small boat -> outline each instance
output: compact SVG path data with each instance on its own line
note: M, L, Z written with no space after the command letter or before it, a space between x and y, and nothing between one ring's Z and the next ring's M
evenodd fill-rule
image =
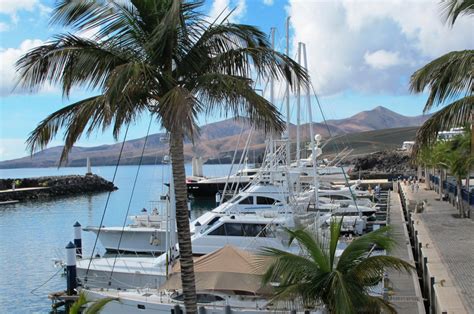
M98 236L101 243L107 252L123 252L161 254L166 250L166 233L168 229L168 222L167 215L160 214L156 208L150 213L142 212L142 214L128 217L134 222L126 227L117 226L113 227L106 227L88 226L82 229L87 232L91 232Z

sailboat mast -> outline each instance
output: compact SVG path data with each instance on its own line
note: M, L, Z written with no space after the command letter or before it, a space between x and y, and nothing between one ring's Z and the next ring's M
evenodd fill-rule
M270 102L273 106L274 104L274 78L272 75L270 78ZM273 154L274 152L273 133L273 131L270 135L270 140L269 138L270 144L270 154L273 161L274 158ZM275 50L275 27L272 27L271 30L271 42L272 50Z
M313 180L315 195L315 205L318 206L319 202L318 192L319 188L319 180L317 171L317 167L316 158L317 158L316 151L315 141L313 129L313 123L311 103L310 86L308 83L306 90L306 96L307 108L309 119L309 124L311 144L312 155L313 173ZM304 68L309 72L307 58L306 46L307 45L303 44L303 50Z
M300 84L298 84L297 89L297 118L296 139L296 157L297 167L301 166L300 165L300 121L301 93L301 88ZM300 41L298 44L298 64L302 65L301 64L301 58L302 52L301 54L302 48L302 44Z
M286 149L286 160L287 166L290 166L291 162L291 146L290 125L290 97L289 92L290 92L288 79L286 85L286 90L285 94L287 118L286 121L286 134L287 138ZM286 23L286 55L289 56L289 30L290 18L288 15Z

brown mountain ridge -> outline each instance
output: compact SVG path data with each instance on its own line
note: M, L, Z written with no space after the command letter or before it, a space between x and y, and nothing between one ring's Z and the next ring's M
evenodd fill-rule
M194 142L194 146L189 140L185 144L185 159L190 160L194 154L200 156L206 160L225 163L229 161L235 149L242 150L249 135L252 131L249 158L260 155L264 151L266 135L259 131L253 131L244 117L238 120L230 119L208 124L201 127L199 137ZM368 111L364 111L345 119L335 120L329 120L325 123L313 123L314 132L322 135L324 139L329 139L330 135L340 137L346 134L406 127L419 126L430 116L422 116L410 117L402 115L380 106ZM94 147L73 147L66 166L84 166L88 156L94 166L107 165L115 165L122 143L117 143L109 145L102 145ZM0 168L53 167L57 166L61 152L63 146L59 146L46 149L31 156L0 162ZM162 157L167 154L168 146L166 142L166 134L162 133L149 135L142 163L147 164L161 164ZM125 141L124 151L120 163L129 165L138 164L145 138ZM301 129L302 139L306 141L309 137L309 124L304 124ZM296 126L291 124L290 129L291 138L295 139ZM403 142L406 138L394 139L394 143ZM368 143L372 133L368 132ZM350 142L345 144L350 146Z

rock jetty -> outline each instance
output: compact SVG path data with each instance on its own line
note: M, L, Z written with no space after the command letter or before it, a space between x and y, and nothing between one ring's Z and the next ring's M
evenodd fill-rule
M85 194L112 191L119 189L111 182L101 177L93 174L88 175L76 175L54 176L31 178L16 178L0 179L0 201L19 200L31 200L48 198L62 196L68 196ZM15 190L11 190L14 182Z
M359 177L366 179L370 179L395 178L399 176L403 177L416 175L416 170L410 161L410 156L407 152L399 151L380 151L363 156L354 158L351 162L353 166L351 174L351 179L355 179Z

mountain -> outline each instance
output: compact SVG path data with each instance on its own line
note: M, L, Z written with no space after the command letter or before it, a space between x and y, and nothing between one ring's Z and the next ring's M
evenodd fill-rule
M259 131L253 131L244 117L236 120L230 119L205 125L201 127L198 138L193 141L187 140L184 147L185 159L190 160L195 155L201 156L205 159L210 159L214 162L230 162L235 148L239 152L238 157L245 146L250 134L249 146L251 151L248 158L262 154L265 148L265 139L269 137ZM314 134L320 134L327 139L331 136L340 136L333 139L341 143L355 133L360 132L415 126L421 125L429 116L408 117L398 114L383 107L378 107L372 110L361 112L349 118L337 120L329 120L325 123L313 123ZM66 166L85 166L87 157L91 158L91 162L93 166L116 165L122 142L109 145L102 145L94 147L73 147ZM53 167L57 166L62 149L62 145L46 149L31 156L0 162L0 168ZM168 148L166 133L149 134L142 162L144 164L152 164L161 163L162 156L167 154ZM129 140L125 142L120 164L135 164L139 162L145 138ZM408 135L397 131L386 130L385 133L390 134L394 133L390 143L399 145L406 140ZM301 137L303 141L309 139L309 124L301 125ZM365 142L370 148L370 136L376 136L369 133L362 136L361 142ZM296 126L291 124L290 129L291 138L294 140L296 136ZM352 144L350 139L343 144ZM354 144L363 145L355 140Z
M346 133L359 132L384 129L389 128L394 128L414 126L420 126L430 115L425 115L412 117L404 116L381 106L379 106L369 111L363 111L345 119L335 120L328 120L327 123L334 126L342 128Z

